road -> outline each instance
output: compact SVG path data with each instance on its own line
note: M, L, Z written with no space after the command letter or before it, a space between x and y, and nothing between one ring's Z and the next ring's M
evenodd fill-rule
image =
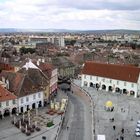
M72 89L73 93L70 91L64 92L64 94L67 94L69 98L69 102L66 115L65 118L64 124L60 135L59 140L91 140L91 113L90 108L89 101L85 95L78 89L76 87L72 86ZM70 128L67 128L68 127Z

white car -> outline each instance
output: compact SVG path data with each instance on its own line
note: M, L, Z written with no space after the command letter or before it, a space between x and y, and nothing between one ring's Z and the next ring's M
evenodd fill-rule
M138 137L140 137L140 132L135 132L135 135Z
M140 128L136 128L135 131L136 132L140 132Z
M135 125L138 127L136 128L140 128L140 124Z
M140 124L140 120L139 121L138 119L137 124Z

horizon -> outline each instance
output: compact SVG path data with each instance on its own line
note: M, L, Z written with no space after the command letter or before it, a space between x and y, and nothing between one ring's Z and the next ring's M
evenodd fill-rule
M140 29L118 29L120 28L116 29L118 28L114 29L73 29L59 28L21 28L11 27L7 28L3 27L5 28L0 28L0 30L14 29L12 30L16 29L14 30L59 30L74 31L140 31Z
M78 30L121 30L119 29L126 30L140 30L140 1L138 0L132 1L134 0L124 0L120 1L116 0L105 0L107 1L101 0L83 0L79 2L77 1L75 2L71 0L64 1L64 0L36 0L0 0L0 29L8 28L29 29L55 29Z

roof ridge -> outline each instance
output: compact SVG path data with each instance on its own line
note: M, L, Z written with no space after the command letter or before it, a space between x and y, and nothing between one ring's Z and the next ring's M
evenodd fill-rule
M110 65L114 66L127 67L133 68L140 69L140 68L133 65L125 64L115 64L109 63L99 62L101 63L94 61L87 61L84 63L89 63L101 65Z

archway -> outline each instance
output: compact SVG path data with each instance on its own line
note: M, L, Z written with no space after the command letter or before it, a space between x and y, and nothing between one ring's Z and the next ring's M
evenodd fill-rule
M16 107L12 109L12 114L16 114L17 112L17 108Z
M38 106L41 107L42 107L42 101L39 101L39 102Z
M90 87L93 87L93 83L91 81L90 83Z
M97 82L96 84L96 88L99 88L100 86Z
M130 95L135 95L135 92L131 90L130 93Z
M106 90L106 86L104 85L102 85L102 89L105 90Z
M27 107L27 111L31 109L30 108L28 104Z
M120 92L120 88L116 87L115 92Z
M2 112L0 110L0 115L2 115Z
M35 109L36 108L36 104L34 102L32 105L32 109Z
M108 89L108 91L112 91L113 90L112 86L109 86Z
M24 112L23 107L20 108L20 109L21 114L22 113Z
M10 113L9 109L7 109L4 111L4 115L5 117L10 115Z
M123 89L123 94L127 94L127 90L125 89Z

